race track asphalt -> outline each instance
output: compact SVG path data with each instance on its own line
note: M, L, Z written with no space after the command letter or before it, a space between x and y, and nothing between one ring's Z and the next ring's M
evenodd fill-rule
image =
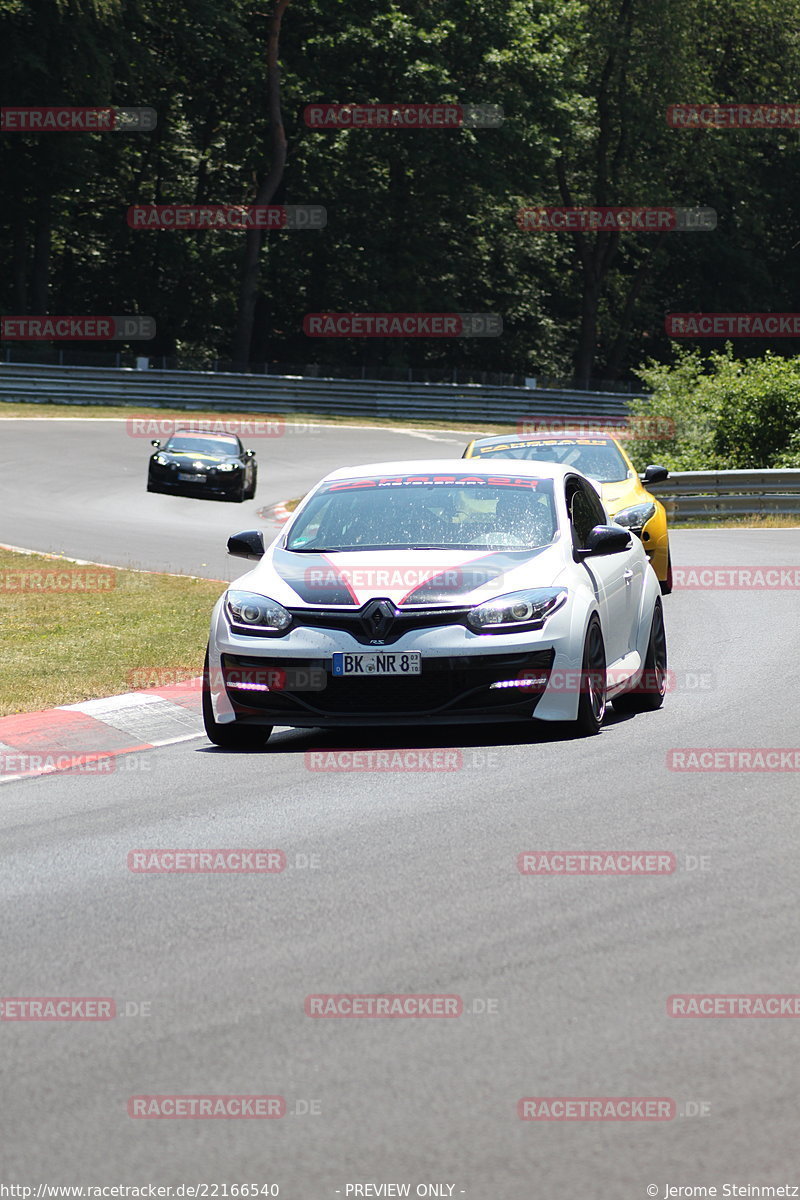
M638 1200L667 1185L798 1184L797 1100L798 1022L790 1019L677 1019L667 1016L667 997L675 993L800 993L797 951L798 774L787 772L675 772L666 763L674 748L800 747L796 664L800 650L797 590L684 589L665 599L673 687L659 713L609 719L599 737L574 741L560 729L509 727L356 732L279 731L263 753L224 753L200 739L119 759L113 777L61 775L6 784L0 791L2 996L113 996L122 1011L149 1006L149 1014L81 1024L0 1021L0 1069L3 1075L0 1180L22 1184L276 1183L289 1200L344 1197L359 1183L452 1184L454 1198ZM3 508L0 540L112 562L132 553L141 565L191 570L204 560L222 578L213 546L230 530L231 505L204 525L189 509L183 526L168 505L125 515L138 457L120 451L129 472L51 477L39 493ZM800 530L676 532L674 557L679 565L796 566ZM130 850L148 848L283 848L290 867L275 875L133 874L126 865ZM678 870L653 877L528 877L516 870L523 850L671 850ZM277 1121L132 1120L126 1108L130 1095L243 1094L284 1095L288 1114ZM462 996L466 1012L454 1019L313 1019L304 1014L304 997L321 993L436 993ZM665 1097L676 1101L675 1119L663 1122L522 1122L516 1115L520 1097ZM361 749L458 749L457 770L317 770L308 752ZM302 491L338 452L328 434L322 450L274 468L262 487L274 500ZM431 453L426 443L375 430L341 434L350 461ZM97 453L112 436L100 423L68 431L76 456L88 441ZM4 445L3 491L6 501L26 431L20 427ZM55 434L40 422L39 446Z
M287 422L282 437L243 438L256 452L259 472L256 498L240 503L154 494L146 491L147 463L152 450L148 439L130 436L125 418L0 420L0 542L120 566L191 574L229 580L242 573L241 564L228 558L225 547L230 533L261 527L268 542L279 527L259 512L278 502L302 496L324 475L340 466L382 460L460 455L469 439L465 433L405 432L359 426L329 426Z

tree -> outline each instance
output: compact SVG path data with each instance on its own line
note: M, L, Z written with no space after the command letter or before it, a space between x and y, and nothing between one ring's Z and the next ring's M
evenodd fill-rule
M287 144L281 109L280 54L280 33L283 16L290 0L273 0L269 26L267 49L267 106L271 145L271 160L263 179L257 189L254 204L270 205L284 176L287 153ZM245 368L249 359L259 278L259 257L262 241L262 229L252 228L245 232L245 248L242 269L237 326L233 349L234 364Z

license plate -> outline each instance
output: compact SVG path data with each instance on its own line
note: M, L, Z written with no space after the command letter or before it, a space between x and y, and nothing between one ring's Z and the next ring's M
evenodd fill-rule
M387 653L334 653L333 658L333 666L332 675L337 676L376 676L421 675L421 654L417 652L406 653L389 652Z
M207 482L207 474L200 474L178 473L178 479L182 481L195 482Z

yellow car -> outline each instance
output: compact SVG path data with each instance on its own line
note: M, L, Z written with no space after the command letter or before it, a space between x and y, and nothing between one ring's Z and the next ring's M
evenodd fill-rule
M602 435L585 436L567 433L548 436L505 435L476 439L470 442L464 453L463 458L500 458L550 461L574 467L597 482L605 506L612 519L640 537L659 581L662 594L672 591L672 569L665 507L642 485L661 482L668 477L668 469L653 464L639 477L623 446L614 437Z

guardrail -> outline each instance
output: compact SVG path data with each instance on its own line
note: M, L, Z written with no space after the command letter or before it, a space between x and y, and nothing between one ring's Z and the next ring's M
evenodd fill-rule
M671 519L691 518L710 516L745 516L756 514L800 515L800 469L780 470L752 470L696 471L675 473L665 482L647 486L663 502Z
M631 396L611 393L455 384L402 383L182 371L140 370L125 368L69 367L0 363L0 401L41 403L137 406L232 411L357 415L387 418L464 419L511 425L531 416L556 416L571 419L598 417L625 418Z
M399 383L183 371L136 370L128 368L71 367L0 363L0 401L158 408L167 407L190 410L361 415L400 419L462 419L511 425L530 417L553 416L569 421L581 418L626 418L631 396L605 393L456 384ZM800 516L800 469L781 470L699 471L677 473L651 489L664 503L671 519L768 513Z

